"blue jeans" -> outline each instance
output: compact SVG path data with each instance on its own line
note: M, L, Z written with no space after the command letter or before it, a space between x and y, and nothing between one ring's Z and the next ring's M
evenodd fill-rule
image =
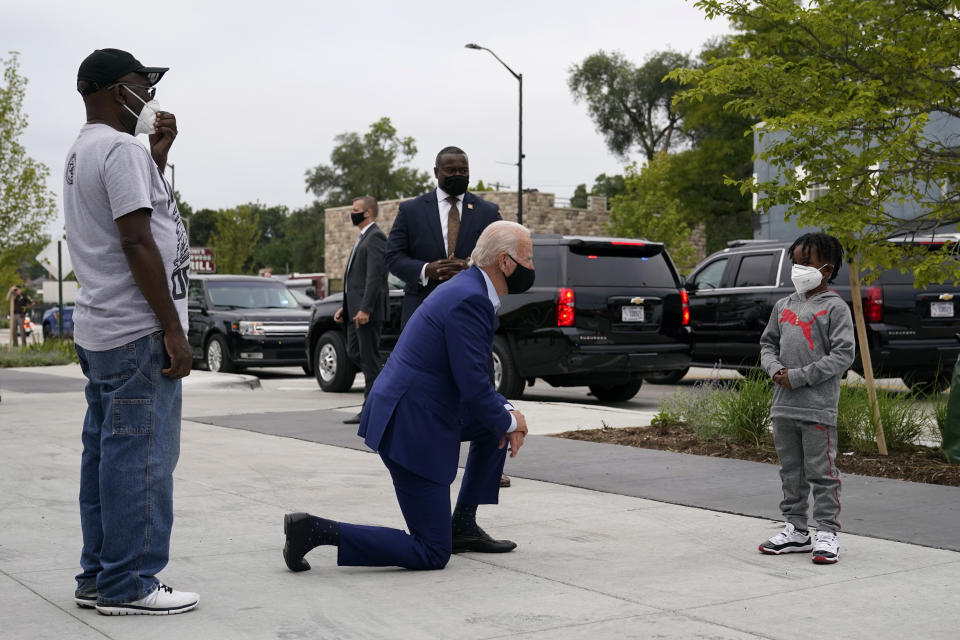
M143 598L157 588L157 575L167 564L173 517L173 472L179 457L181 418L181 381L161 376L165 353L161 331L111 350L98 352L76 347L82 369L88 380L85 393L88 406L82 432L83 449L79 500L83 541L81 560L82 573L76 576L78 594L97 592L100 604L129 602Z

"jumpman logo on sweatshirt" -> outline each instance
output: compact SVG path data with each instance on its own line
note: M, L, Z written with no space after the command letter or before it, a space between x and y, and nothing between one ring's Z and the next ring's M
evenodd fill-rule
M813 315L810 321L804 322L789 308L786 308L781 312L780 323L786 322L791 325L800 327L804 336L807 340L811 350L815 349L812 337L812 326L816 318L827 313L826 309L821 310Z

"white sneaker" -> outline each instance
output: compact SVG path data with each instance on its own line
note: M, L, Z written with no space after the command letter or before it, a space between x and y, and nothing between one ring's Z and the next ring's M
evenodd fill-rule
M839 550L838 538L835 532L824 530L818 530L816 534L816 538L812 556L812 562L819 564L832 564L838 562Z
M765 554L772 554L776 555L788 553L807 552L812 550L811 540L808 532L802 532L796 529L793 524L787 523L782 532L759 545L759 551Z
M99 613L106 615L164 615L184 613L193 609L197 606L199 598L197 593L176 591L160 582L157 589L142 599L127 603L96 604L96 608Z

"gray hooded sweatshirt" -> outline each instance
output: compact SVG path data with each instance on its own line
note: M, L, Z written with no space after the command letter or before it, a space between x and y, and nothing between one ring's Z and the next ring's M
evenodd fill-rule
M776 385L774 390L771 418L790 418L827 425L836 425L841 376L853 364L855 343L853 320L848 306L835 292L825 291L806 299L804 294L795 293L777 302L760 340L762 369L771 377L781 369L786 369L792 390Z

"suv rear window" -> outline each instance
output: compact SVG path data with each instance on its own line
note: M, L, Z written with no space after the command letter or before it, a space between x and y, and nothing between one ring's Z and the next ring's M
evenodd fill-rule
M584 255L568 251L567 256L567 285L572 286L589 286L634 287L639 286L663 288L676 288L678 284L662 253L649 257L604 255L600 252Z

